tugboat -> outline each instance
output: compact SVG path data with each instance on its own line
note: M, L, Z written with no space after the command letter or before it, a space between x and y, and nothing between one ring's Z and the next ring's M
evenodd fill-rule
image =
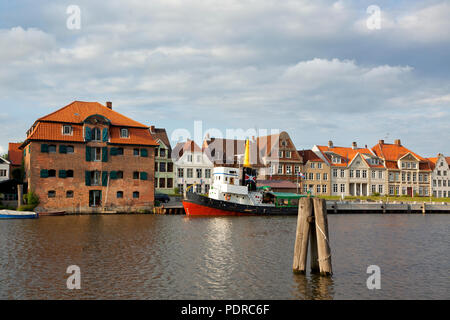
M257 171L251 167L249 159L249 142L247 139L241 180L239 177L239 169L227 167L216 167L213 171L213 184L209 192L208 196L199 195L192 192L186 192L185 196L182 202L187 216L242 216L261 215L265 216L276 215L297 215L298 211L298 200L305 195L286 193L276 193L267 188L257 188L256 179Z

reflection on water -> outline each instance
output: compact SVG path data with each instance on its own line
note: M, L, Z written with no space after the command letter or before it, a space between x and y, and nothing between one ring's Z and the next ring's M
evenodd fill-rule
M438 299L449 299L450 237L450 215L329 215L329 223L334 275L331 279L313 275L293 275L292 268L296 223L296 217L244 217L190 218L182 216L129 215L81 216L45 217L35 220L0 220L0 299ZM367 267L373 264L381 266L381 290L367 290ZM66 285L68 265L78 265L81 269L81 290L67 290Z

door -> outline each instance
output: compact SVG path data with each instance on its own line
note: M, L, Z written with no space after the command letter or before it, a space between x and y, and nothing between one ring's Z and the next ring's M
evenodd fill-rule
M412 197L413 193L412 195L412 187L408 187L407 190L407 195L411 197Z
M92 207L97 207L101 206L102 196L102 191L96 190L92 190L90 191L89 192L89 206Z

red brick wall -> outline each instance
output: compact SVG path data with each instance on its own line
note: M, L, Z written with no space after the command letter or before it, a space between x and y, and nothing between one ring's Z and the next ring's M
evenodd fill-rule
M115 210L121 212L132 212L142 210L152 210L154 202L154 147L144 147L148 152L148 157L134 156L133 149L139 147L121 145L124 149L124 155L111 156L109 152L111 147L119 147L108 145L108 162L86 162L86 145L93 147L104 147L108 144L104 142L90 142L86 144L74 143L31 142L31 155L28 151L25 160L29 188L39 196L40 202L39 207L44 210L64 210L71 213L85 213L98 212L102 209L89 207L89 190L102 190L102 204L109 210ZM123 179L109 180L109 187L97 186L86 186L85 179L85 171L96 171L123 171L124 175ZM41 153L41 143L56 145L56 153ZM59 148L61 144L74 146L74 154L59 154ZM58 178L58 170L74 170L74 178ZM147 172L149 180L133 180L133 171ZM56 177L40 178L41 169L56 170ZM51 189L56 191L56 198L48 198L48 193ZM65 193L70 190L74 192L73 198L67 198ZM138 191L140 195L139 199L133 199L133 191ZM123 199L118 199L116 195L118 191L123 191Z

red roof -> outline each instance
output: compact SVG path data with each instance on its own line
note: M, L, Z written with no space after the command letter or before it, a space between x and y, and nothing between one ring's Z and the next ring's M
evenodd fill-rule
M431 169L430 162L426 159L411 151L400 144L389 144L382 142L384 143L379 143L372 148L373 152L379 157L384 159L386 164L386 168L391 169L398 169L397 161L405 156L405 155L410 154L419 160L419 170L425 170L430 171Z
M132 127L148 128L148 127L121 114L97 102L91 102L75 101L70 104L50 114L38 119L38 121L46 121L66 123L82 123L87 117L98 114L104 117L111 121L111 125L115 126Z
M450 157L447 157L445 158L448 164L450 165Z
M59 141L70 142L84 142L83 123L89 116L98 115L105 117L110 123L110 143L115 144L137 145L156 146L158 145L151 136L150 131L148 127L126 117L104 106L97 102L84 102L76 101L63 108L37 120L32 129L28 135L27 140ZM63 125L68 124L69 122L72 127L72 135L63 135ZM120 129L127 128L129 131L129 138L120 138Z
M9 143L8 148L8 157L11 164L11 165L16 166L21 166L23 157L23 152L19 149L22 144L23 143Z
M372 157L374 156L373 152L367 148L363 148L341 147L317 146L321 152L326 158L330 164L332 166L345 167L349 165L358 154L365 154ZM332 163L330 156L330 153L333 153L341 157L341 163ZM367 162L365 158L362 155L361 158L365 161L368 166L374 168L379 167L383 167L383 165L373 165Z
M305 164L309 161L318 162L324 162L314 151L310 150L297 150L298 154L303 158L303 164Z

